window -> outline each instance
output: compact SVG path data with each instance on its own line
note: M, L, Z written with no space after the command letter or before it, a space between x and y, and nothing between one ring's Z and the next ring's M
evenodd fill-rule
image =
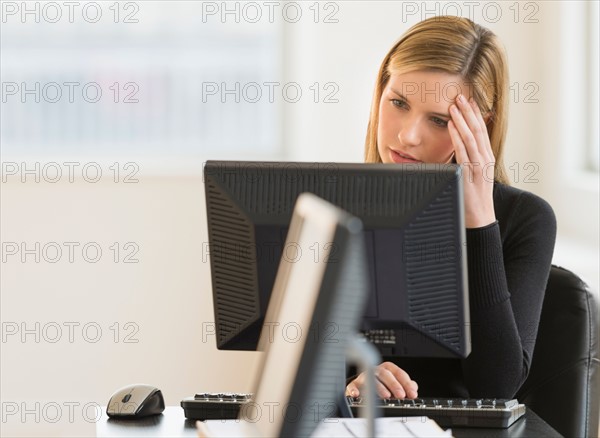
M186 160L193 156L238 156L245 154L272 156L282 147L279 138L279 110L264 94L270 90L263 84L274 82L279 75L279 26L264 19L257 23L235 21L243 4L236 2L226 23L219 14L207 14L205 2L99 2L79 3L70 17L65 3L13 2L19 12L2 15L2 158L39 157L126 157ZM221 3L207 2L216 7L227 7Z
M589 138L587 144L589 148L586 155L586 169L592 171L599 172L600 150L599 128L598 123L600 119L599 104L598 96L600 95L599 86L600 79L599 70L599 47L600 31L599 20L600 10L598 1L587 2L588 14L588 67L589 101L588 122Z

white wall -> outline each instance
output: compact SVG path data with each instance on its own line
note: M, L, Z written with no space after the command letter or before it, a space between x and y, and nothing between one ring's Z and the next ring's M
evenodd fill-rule
M97 263L86 262L78 249L71 264L64 253L59 263L33 262L30 255L24 264L16 255L1 264L1 314L3 323L26 323L29 329L40 322L40 343L30 333L23 342L18 334L9 336L3 325L1 389L3 408L18 407L20 414L7 416L1 424L3 436L94 435L94 424L86 421L81 410L86 403L106 404L111 393L122 385L143 381L161 387L170 406L197 391L249 391L256 366L256 353L217 352L213 338L202 339L202 324L213 322L209 265L202 248L207 239L202 178L200 174L166 175L158 169L143 168L137 184L114 183L108 176L95 185L78 178L74 183L21 183L13 178L0 187L2 242L58 242L66 252L63 242L98 242L104 253ZM338 24L316 24L306 21L286 27L284 81L338 83L337 103L301 103L284 105L283 140L287 158L308 161L361 161L372 89L380 61L402 32L421 17L414 16L404 24L400 3L382 2L370 6L363 2L341 3ZM570 86L561 81L561 55L573 48L559 46L555 32L561 13L559 2L540 2L539 23L514 23L504 5L505 18L491 24L476 14L474 19L495 31L507 47L513 82L539 84L539 103L513 102L507 147L507 164L539 163L538 184L514 184L550 199L559 217L559 241L555 258L585 277L598 289L598 200L570 204L567 192L559 192L563 179L560 172L562 146L559 91ZM136 242L138 263L114 263L112 243ZM103 329L98 343L85 339L80 328L90 322ZM39 423L30 413L21 421L22 408L35 409L34 402L41 402ZM62 339L53 344L43 339L54 337L53 322L63 327ZM124 341L128 321L138 328L131 344ZM55 424L48 420L55 417L54 402L62 406L62 417ZM583 221L580 228L561 226L572 218ZM66 323L79 323L70 343ZM201 168L205 155L190 162L188 168ZM68 402L75 402L73 423L68 417ZM114 343L114 322L121 328L118 340Z

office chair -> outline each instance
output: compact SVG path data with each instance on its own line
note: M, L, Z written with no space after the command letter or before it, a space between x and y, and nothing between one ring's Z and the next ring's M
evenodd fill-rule
M552 265L545 294L536 344L528 377L516 396L519 401L523 402L556 430L566 437L597 437L599 424L600 372L598 318L598 305L587 284L569 270Z

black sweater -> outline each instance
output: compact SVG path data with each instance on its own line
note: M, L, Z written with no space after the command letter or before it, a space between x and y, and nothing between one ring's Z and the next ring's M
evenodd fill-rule
M528 375L537 334L541 308L553 254L556 234L556 220L552 209L548 203L534 194L496 182L493 193L496 222L485 227L467 230L468 277L471 320L472 351L467 359L383 358L394 362L408 373L418 384L420 397L436 396L513 398Z

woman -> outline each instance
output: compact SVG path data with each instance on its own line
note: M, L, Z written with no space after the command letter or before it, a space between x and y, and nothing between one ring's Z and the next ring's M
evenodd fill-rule
M509 186L503 163L503 150L507 125L508 79L506 58L501 44L493 33L465 18L453 17L432 17L413 26L387 54L379 71L366 138L366 161L390 163L441 163L454 162L462 166L463 172L471 318L472 352L467 359L398 359L382 363L376 370L379 397L415 398L419 396L487 397L513 398L528 375L555 241L556 223L552 209L544 200L530 193ZM348 395L359 396L365 378L363 374L351 379L346 391Z

